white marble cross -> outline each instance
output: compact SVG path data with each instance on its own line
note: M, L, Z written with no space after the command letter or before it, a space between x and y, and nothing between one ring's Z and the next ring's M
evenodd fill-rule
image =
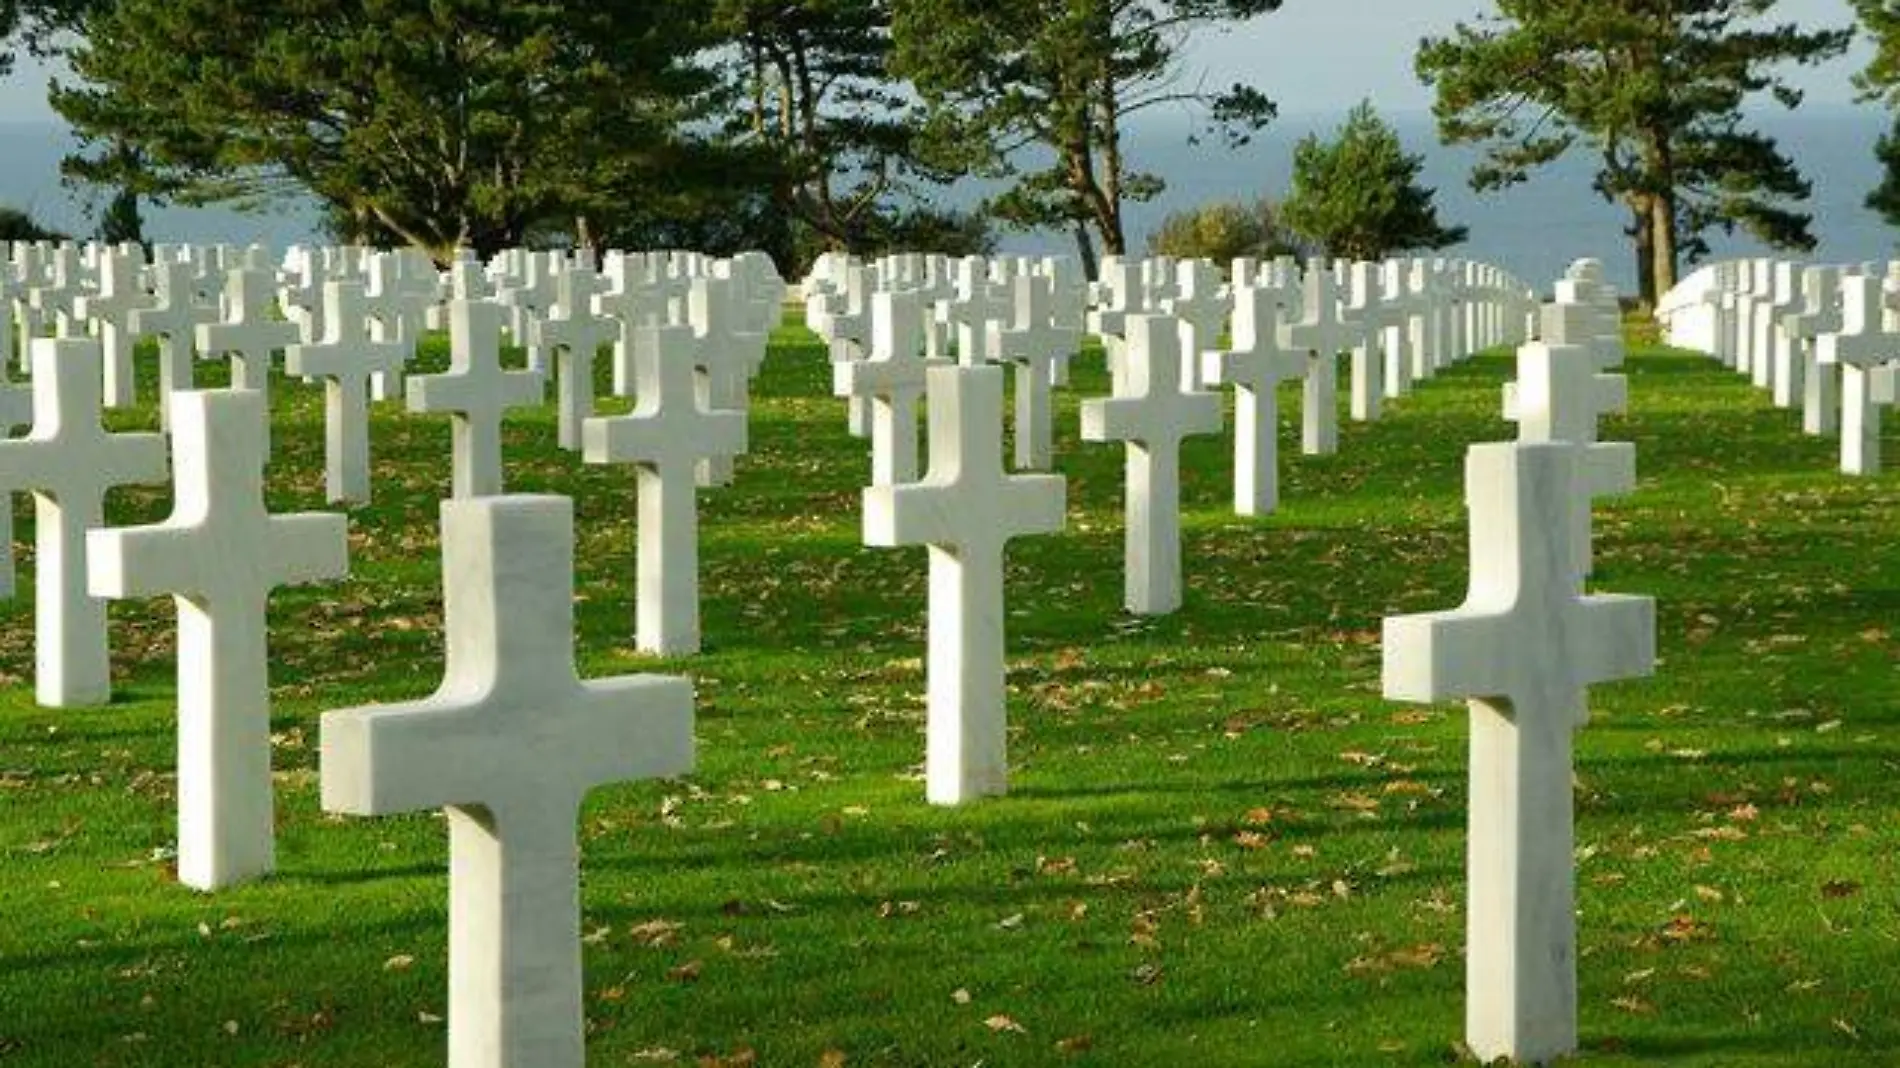
M1784 319L1805 306L1800 288L1799 264L1779 260L1770 264L1766 289L1755 310L1755 331L1754 350L1765 359L1772 360L1773 402L1779 408L1792 408L1802 388L1805 363L1791 337L1783 328Z
M503 492L501 424L507 409L539 405L545 397L541 373L531 370L503 370L500 361L501 306L484 302L459 300L450 301L451 363L446 373L411 377L405 382L409 412L452 414L452 497L461 498L497 495Z
M81 319L96 322L104 356L104 404L114 408L129 407L136 403L136 380L133 355L136 336L129 326L130 316L135 310L152 307L152 297L144 289L139 277L143 266L143 251L135 244L131 246L105 250L100 259L98 292L79 296L74 303L75 314Z
M322 321L325 333L319 342L286 347L286 372L295 376L325 380L326 490L328 501L367 503L371 498L368 396L370 378L377 374L399 374L413 350L408 342L371 340L363 282L355 281L332 281L324 283Z
M1146 312L1147 302L1140 264L1118 256L1104 257L1099 267L1099 281L1094 284L1099 296L1085 318L1087 331L1099 337L1121 336L1127 315Z
M1593 503L1596 498L1631 492L1636 484L1634 444L1599 442L1598 424L1603 415L1627 410L1628 393L1626 377L1599 373L1589 330L1594 311L1578 303L1543 305L1540 334L1547 340L1520 345L1517 354L1518 381L1506 384L1503 393L1504 418L1518 424L1520 441L1528 443L1564 442L1582 446L1581 476L1583 492L1572 502L1572 529L1569 541L1580 578L1593 572Z
M1137 615L1161 615L1177 610L1182 600L1179 485L1180 443L1185 436L1219 432L1224 412L1219 395L1185 388L1180 368L1184 345L1191 344L1200 332L1171 316L1131 315L1126 320L1120 368L1112 398L1085 401L1081 408L1081 437L1088 442L1125 442L1125 608Z
M693 278L687 291L687 319L696 342L689 348L693 361L693 384L700 406L709 411L732 411L746 419L750 403L750 377L754 370L755 336L747 331L742 309L736 302L736 289L730 278ZM723 486L732 483L736 453L712 452L696 464L695 479L701 487Z
M1302 419L1302 451L1308 455L1331 455L1338 449L1337 377L1338 353L1354 346L1356 331L1340 318L1335 279L1328 263L1317 259L1308 262L1303 282L1301 316L1297 319L1280 322L1280 347L1306 355L1309 361L1303 382Z
M1004 575L1004 546L1014 536L1059 532L1065 520L1066 484L1061 475L1004 473L1001 456L1003 371L1000 367L941 366L929 369L927 410L930 456L926 477L918 482L865 488L863 495L865 544L879 547L929 546L926 795L932 804L951 805L1007 791Z
M693 695L688 679L647 675L581 680L574 659L572 501L558 497L511 496L441 503L446 669L436 694L419 702L331 711L321 718L322 807L327 811L372 817L445 807L450 835L448 1061L450 1068L581 1068L584 1059L578 821L585 794L601 784L683 775L693 767Z
M167 473L166 446L162 434L109 434L101 424L100 348L92 340L35 338L29 343L33 367L33 429L27 437L0 441L0 491L35 494L35 621L36 697L41 706L65 708L99 705L110 700L106 604L88 595L85 532L102 524L104 494L117 485L162 483Z
M1838 282L1842 321L1838 330L1820 336L1814 351L1821 370L1838 368L1840 377L1840 468L1843 474L1877 476L1881 470L1881 416L1874 386L1880 369L1900 360L1900 332L1890 329L1885 319L1886 303L1883 279L1877 275L1865 273L1845 277Z
M199 324L196 338L201 359L227 354L231 357L231 388L264 392L268 415L268 390L273 352L299 342L302 334L295 323L273 318L270 313L275 297L273 275L265 269L244 267L233 269L227 274L222 322Z
M1220 273L1210 260L1195 258L1175 263L1175 290L1162 304L1163 310L1181 320L1189 333L1184 340L1184 351L1192 354L1216 348L1232 311L1234 298L1224 290ZM1183 389L1200 389L1204 384L1198 359L1191 358L1182 363Z
M557 299L545 315L531 319L532 344L541 352L554 354L555 364L558 446L573 451L581 447L581 425L593 412L594 392L594 363L600 348L617 340L621 333L613 320L596 316L594 303L598 287L597 276L592 268L576 265L557 279Z
M926 325L922 294L911 291L875 293L871 299L872 343L869 358L833 363L834 393L842 397L867 397L871 399L872 485L887 485L914 481L917 476L916 404L923 397L928 363L923 357Z
M10 438L17 427L30 426L33 416L33 392L30 386L15 385L7 381L6 360L0 358L0 441ZM13 498L11 489L0 484L0 599L9 599L15 594L16 582L13 546ZM0 331L10 333L10 329Z
M1803 373L1803 431L1812 436L1831 434L1838 430L1839 388L1836 376L1822 370L1817 360L1817 338L1842 330L1842 270L1839 266L1817 265L1802 269L1799 289L1803 296L1803 309L1783 314L1779 326L1789 343L1791 367L1799 366Z
M615 396L632 396L635 373L636 349L643 327L668 324L672 321L671 305L681 286L677 281L668 277L655 260L643 255L611 252L608 262L609 275L614 287L595 296L596 311L613 319L619 327L614 344L612 390Z
M1278 503L1278 475L1279 383L1305 376L1308 358L1302 353L1285 351L1279 344L1277 323L1283 291L1257 280L1255 285L1238 289L1232 327L1232 350L1203 353L1204 381L1214 385L1230 385L1235 391L1234 507L1237 515L1256 517L1273 513Z
M415 249L400 249L372 254L368 263L365 309L371 319L370 336L374 341L403 344L406 358L412 357L432 311L438 306L440 278L427 254ZM371 396L378 401L392 400L404 394L404 378L401 366L392 371L376 373L371 379Z
M1045 276L1023 274L1012 279L1013 316L995 335L998 361L1013 364L1015 385L1014 462L1017 470L1047 471L1053 469L1053 384L1058 366L1075 352L1080 337L1054 323L1053 280Z
M264 504L266 400L254 390L183 391L174 398L174 510L167 522L147 526L93 530L88 536L89 591L96 597L118 599L172 595L178 612L178 877L185 886L212 891L270 872L275 867L266 601L274 586L341 578L347 574L347 520L341 514L313 513L272 516Z
M1381 343L1386 332L1380 311L1379 265L1365 260L1348 264L1345 291L1341 296L1340 322L1353 339L1349 360L1349 414L1354 421L1377 421L1382 415L1384 388Z
M696 467L706 457L736 455L746 449L746 416L740 412L707 409L697 397L693 381L695 339L687 326L647 326L639 329L652 333L637 346L635 409L625 416L587 419L583 427L583 459L590 464L626 463L637 465L636 648L663 656L695 654L700 649Z
M199 327L218 321L217 308L197 302L192 269L188 264L175 261L158 260L151 266L154 288L152 305L128 312L129 331L135 337L156 336L158 352L158 407L161 424L169 426L169 401L176 392L191 389L193 382L193 346Z
M1470 587L1464 606L1448 611L1385 619L1383 689L1388 700L1429 703L1467 697L1471 723L1467 864L1466 1043L1482 1062L1508 1056L1521 1063L1543 1063L1576 1049L1576 946L1572 735L1587 719L1587 689L1591 684L1649 674L1654 668L1655 605L1648 597L1584 596L1569 542L1573 500L1586 492L1576 445L1506 443L1472 446L1466 461L1466 499L1470 513Z

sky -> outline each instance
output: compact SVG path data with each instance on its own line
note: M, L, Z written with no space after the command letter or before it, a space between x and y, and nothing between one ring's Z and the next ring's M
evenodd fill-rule
M1187 58L1189 72L1203 72L1212 87L1244 80L1258 85L1289 114L1342 113L1368 96L1384 112L1428 111L1431 94L1413 76L1412 56L1421 37L1446 33L1457 22L1496 10L1487 0L1287 0L1280 11L1225 32L1203 31L1190 40ZM58 121L44 101L49 68L22 55L14 74L0 83L0 121ZM1793 78L1815 103L1848 103L1853 97L1848 77L1864 63L1865 47L1859 45L1853 55L1819 69L1796 71ZM1851 22L1849 0L1781 0L1776 15L1812 26L1846 25Z
M1421 38L1446 34L1456 24L1497 10L1485 0L1286 0L1281 10L1225 33L1203 31L1191 44L1191 62L1206 72L1210 87L1245 79L1255 82L1288 113L1342 113L1368 96L1384 112L1426 111L1431 105L1430 92L1416 81L1411 60ZM1851 74L1865 64L1866 49L1858 45L1855 52L1820 69L1798 69L1791 79L1816 103L1847 103L1852 101ZM1774 17L1818 28L1852 24L1849 0L1781 0Z

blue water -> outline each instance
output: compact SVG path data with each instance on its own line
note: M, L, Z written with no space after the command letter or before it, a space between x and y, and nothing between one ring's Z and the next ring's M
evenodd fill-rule
M1426 154L1425 180L1438 189L1442 218L1471 227L1471 239L1456 253L1502 264L1533 284L1554 279L1571 259L1587 255L1603 259L1616 283L1628 288L1635 278L1621 210L1606 204L1591 191L1589 158L1581 152L1507 193L1479 196L1465 186L1472 152L1437 146L1429 115L1392 116L1408 149ZM1833 261L1884 259L1893 254L1899 235L1861 205L1879 175L1870 151L1886 120L1872 109L1813 106L1762 116L1761 129L1780 140L1816 187L1811 207L1822 244L1814 256ZM1293 145L1308 132L1334 128L1339 116L1293 115L1284 117L1247 147L1233 153L1212 144L1190 145L1180 129L1159 123L1131 131L1128 148L1135 163L1158 172L1169 184L1160 201L1129 208L1130 243L1139 251L1147 234L1167 211L1208 200L1242 198L1285 189ZM61 186L57 161L73 147L62 127L39 124L0 124L0 201L25 208L42 221L79 235L92 231L83 196ZM316 239L316 214L308 204L291 204L261 213L240 213L224 209L161 209L148 212L148 234L161 241L289 244ZM1007 251L1070 251L1073 245L1059 234L1011 235L1004 240ZM1717 239L1717 256L1765 251L1743 239ZM968 203L979 193L968 186L948 199Z

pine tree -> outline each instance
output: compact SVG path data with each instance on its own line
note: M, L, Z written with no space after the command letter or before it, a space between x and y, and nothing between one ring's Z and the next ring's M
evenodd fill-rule
M1440 222L1434 202L1435 192L1418 184L1425 157L1404 152L1396 131L1366 102L1357 106L1330 141L1310 134L1296 146L1291 188L1282 208L1283 219L1291 229L1335 258L1376 261L1402 251L1440 249L1466 240L1466 227L1446 227Z
M1812 188L1772 139L1749 127L1742 114L1745 103L1763 96L1792 109L1802 97L1784 78L1786 65L1812 65L1842 54L1852 37L1849 29L1812 29L1769 21L1777 0L1498 0L1499 13L1422 43L1416 60L1419 75L1436 90L1435 113L1445 141L1484 145L1487 158L1472 172L1473 187L1493 190L1525 180L1531 170L1580 148L1599 160L1593 187L1600 196L1629 210L1642 298L1649 302L1674 285L1680 263L1707 254L1707 232L1741 229L1774 246L1811 250L1810 215L1796 209Z

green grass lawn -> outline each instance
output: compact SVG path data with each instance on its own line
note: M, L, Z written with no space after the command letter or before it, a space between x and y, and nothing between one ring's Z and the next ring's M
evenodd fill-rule
M557 451L551 408L510 425L510 489L575 496L583 673L689 672L698 684L699 768L689 780L602 788L583 812L585 965L591 1065L1439 1065L1457 1061L1462 1024L1464 710L1385 703L1379 694L1381 616L1457 605L1466 587L1463 447L1514 435L1496 413L1509 361L1486 355L1423 385L1375 424L1345 424L1337 457L1284 459L1281 512L1258 522L1231 515L1228 438L1194 440L1184 450L1185 609L1157 621L1125 616L1121 604L1121 448L1078 441L1076 401L1108 388L1094 349L1059 402L1058 466L1069 478L1069 530L1013 544L1008 569L1012 795L953 811L922 803L925 552L860 547L858 493L870 470L814 338L790 327L774 337L735 486L701 495L705 654L658 662L632 652L633 475ZM1581 1041L1591 1064L1818 1066L1900 1063L1900 735L1900 480L1837 475L1834 443L1804 438L1794 415L1707 359L1645 348L1630 359L1631 417L1606 422L1605 438L1638 443L1640 491L1599 509L1598 587L1659 599L1657 677L1598 689L1576 769ZM444 1061L446 832L439 816L345 820L317 809L317 721L325 709L427 695L442 669L436 507L449 482L447 420L376 406L376 504L352 513L350 581L278 593L271 608L280 874L209 897L173 882L173 614L168 601L113 606L117 703L88 711L38 710L32 701L30 549L20 554L21 596L0 606L0 1065L410 1066ZM280 381L270 494L276 510L323 508L321 391ZM170 509L163 490L116 493L115 521L154 521ZM1281 443L1296 452L1297 390L1287 389Z

